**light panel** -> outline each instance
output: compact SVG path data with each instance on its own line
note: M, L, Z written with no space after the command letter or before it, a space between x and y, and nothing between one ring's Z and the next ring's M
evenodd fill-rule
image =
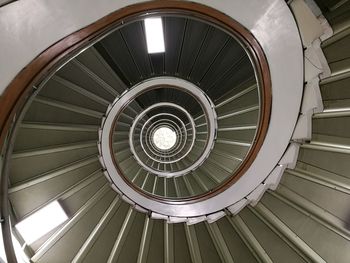
M68 219L66 214L61 206L57 201L54 201L49 204L31 215L20 222L15 226L27 244L30 244L37 240L55 228Z
M154 17L150 18L147 18L144 20L147 48L149 54L166 52L165 51L165 47L163 30L162 19L159 17Z

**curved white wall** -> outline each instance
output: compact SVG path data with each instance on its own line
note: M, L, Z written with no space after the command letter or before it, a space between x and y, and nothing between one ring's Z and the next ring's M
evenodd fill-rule
M37 56L51 45L70 34L92 23L114 11L128 4L143 2L136 0L99 0L98 2L94 0L76 0L72 1L68 0L27 0L23 1L17 1L0 8L0 77L0 93L2 94L4 90L18 73Z

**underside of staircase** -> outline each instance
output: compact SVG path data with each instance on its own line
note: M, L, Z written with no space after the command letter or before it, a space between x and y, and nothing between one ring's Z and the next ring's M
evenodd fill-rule
M180 92L166 90L150 92L134 101L123 111L112 137L115 160L137 191L166 200L178 200L208 193L223 183L240 167L254 142L259 123L259 92L252 65L241 47L215 27L184 17L168 16L163 21L165 38L173 47L174 53L148 55L145 49L144 29L141 20L111 33L67 62L43 83L35 87L23 118L18 125L12 154L8 163L9 175L8 198L13 230L30 262L150 262L154 263L199 262L291 262L315 262L346 263L350 261L350 29L350 1L316 0L317 4L333 30L333 35L322 42L321 46L331 71L330 76L322 79L319 83L324 109L312 116L312 140L296 141L300 149L295 168L286 168L276 190L268 189L258 202L251 202L237 214L233 214L227 209L194 223L187 219L179 223L173 223L170 218L160 219L148 209L144 209L113 189L101 159L101 128L113 102L137 84L153 78L172 77L183 79L203 88L216 109L218 128L215 146L199 170L177 177L159 176L143 167L170 173L187 168L202 150L209 128L195 103ZM193 115L198 133L191 154L172 164L170 154L150 161L142 153L138 163L130 147L130 127L141 112L156 103L165 101L180 105ZM26 244L14 226L57 199L69 218L66 221L31 244ZM142 145L135 144L135 154L143 151ZM192 146L188 143L183 148Z

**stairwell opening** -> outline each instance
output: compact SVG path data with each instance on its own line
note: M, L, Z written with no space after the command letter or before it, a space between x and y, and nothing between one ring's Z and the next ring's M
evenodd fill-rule
M165 126L166 127L161 127L156 129L153 134L152 137L153 142L157 148L164 151L169 150L175 145L177 138L177 136L174 130L170 128Z

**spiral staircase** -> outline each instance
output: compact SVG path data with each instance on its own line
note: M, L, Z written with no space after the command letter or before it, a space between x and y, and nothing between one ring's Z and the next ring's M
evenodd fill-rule
M16 254L18 262L271 262L350 262L350 189L349 166L350 94L347 90L350 83L350 1L316 0L318 6L298 1L287 1L298 25L304 48L305 65L304 92L294 132L276 167L242 197L200 207L195 204L210 200L238 183L255 160L268 131L269 114L276 107L269 108L268 84L249 44L242 36L191 12L181 13L176 10L157 10L156 15L162 15L167 51L159 54L147 54L143 23L145 13L133 17L109 30L68 58L33 86L23 108L16 116L9 132L2 153L2 184L8 175L7 199L1 204L8 203L8 219L2 209L2 222L11 224L13 241L18 240L21 252ZM56 199L69 217L65 222L28 245L23 239L15 226ZM323 25L324 32L310 42L309 15ZM15 262L11 237L2 227L8 262ZM162 138L157 141L156 132L167 128L166 136L174 135L174 140L169 144ZM328 21L332 28L333 36L326 26ZM321 42L322 53L317 46Z

